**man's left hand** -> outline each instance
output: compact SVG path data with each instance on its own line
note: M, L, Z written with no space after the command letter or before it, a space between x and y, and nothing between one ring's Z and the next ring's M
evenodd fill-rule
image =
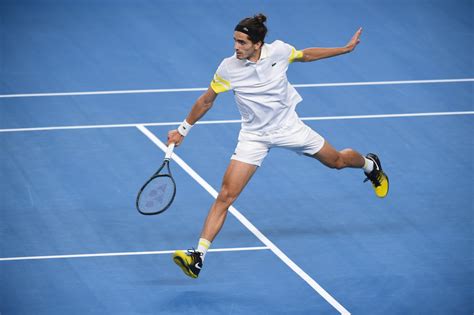
M360 42L360 37L362 32L362 28L359 28L348 43L345 47L348 51L349 52L353 51L355 48Z

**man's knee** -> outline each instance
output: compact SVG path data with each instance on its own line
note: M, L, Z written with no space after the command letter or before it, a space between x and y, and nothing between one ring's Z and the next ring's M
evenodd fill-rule
M217 197L217 201L229 206L236 200L237 196L237 194L227 187L225 186L223 186Z
M339 170L345 168L345 165L344 160L340 154L338 156L333 159L327 162L326 165L330 168Z

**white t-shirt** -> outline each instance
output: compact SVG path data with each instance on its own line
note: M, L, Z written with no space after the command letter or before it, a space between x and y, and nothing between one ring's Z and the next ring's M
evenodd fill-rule
M211 88L217 93L233 90L236 102L242 117L242 131L265 132L279 128L296 115L295 107L303 99L288 81L286 74L289 65L301 53L292 46L278 40L270 44L263 44L260 58L256 63L248 60L240 60L234 55L223 60L217 70L211 83Z

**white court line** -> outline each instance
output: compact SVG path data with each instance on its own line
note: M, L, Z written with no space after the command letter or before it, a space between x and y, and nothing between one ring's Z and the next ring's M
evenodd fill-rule
M164 251L153 251L131 252L102 253L88 254L77 254L61 255L39 256L33 256L11 257L0 258L0 261L13 261L36 260L64 259L78 258L101 257L129 256L144 255L152 255L169 254L174 253L175 250L166 250ZM270 250L269 248L264 246L257 247L250 247L230 248L210 249L209 252L219 252L242 251Z
M186 92L206 91L208 87L203 88L182 88L160 89L150 89L128 90L93 91L75 92L42 93L7 94L0 95L0 98L14 98L37 97L68 96L102 95L125 94L165 93ZM355 82L329 83L303 84L292 84L296 88L333 87L350 86L363 86L386 85L417 84L455 83L474 82L474 78L460 78L456 79L444 79L422 80L410 80L388 81Z
M306 121L331 120L367 119L394 118L420 117L439 116L468 115L473 115L474 111L458 111L454 112L436 112L414 113L388 114L363 115L343 116L303 117L301 117L301 120ZM20 128L0 129L0 133L17 132L40 131L66 130L83 129L119 128L137 127L137 125L150 126L171 126L180 125L181 122L159 122L157 123L145 123L123 124L93 125L63 126L42 127L24 128ZM199 121L195 124L205 125L214 124L228 124L241 123L241 120L212 120L208 121Z
M340 304L326 291L313 279L287 256L272 242L264 235L247 219L238 211L235 207L231 206L228 211L232 214L250 231L278 257L307 283L322 297L330 304L342 314L351 314ZM177 155L173 152L172 160L174 161L180 166L210 194L213 198L217 198L218 192L209 184L186 163ZM154 143L162 150L166 153L167 146L161 141L143 125L137 125L137 128L142 132Z

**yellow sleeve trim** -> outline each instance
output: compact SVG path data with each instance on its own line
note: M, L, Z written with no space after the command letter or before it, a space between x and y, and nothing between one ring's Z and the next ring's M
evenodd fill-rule
M214 76L213 80L211 82L211 87L214 91L214 92L218 94L227 91L231 89L231 87L230 82L226 80L221 77L216 73Z
M291 52L291 54L289 58L289 62L291 63L295 61L296 60L303 58L303 51L297 50L296 50L293 48Z

